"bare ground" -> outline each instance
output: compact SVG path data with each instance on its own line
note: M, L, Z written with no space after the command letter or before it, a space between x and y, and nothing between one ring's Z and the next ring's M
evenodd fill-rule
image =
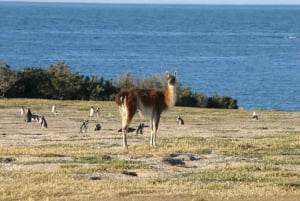
M51 113L51 105L29 106L34 114L44 115L48 123L48 129L42 129L37 122L26 123L21 115L19 107L0 107L0 145L3 150L12 147L34 147L58 143L67 144L73 142L99 142L99 144L92 143L90 149L96 149L107 150L108 155L111 150L123 150L121 133L117 132L120 127L120 119L116 105L109 103L99 103L103 104L100 116L88 117L89 108L76 108L76 106L58 106L58 114ZM260 120L254 121L251 117L252 111L236 110L230 111L175 107L163 114L158 131L158 146L160 146L160 139L177 138L188 136L200 137L206 139L217 137L245 142L256 137L271 136L279 133L300 131L300 114L289 112L257 111ZM146 169L127 170L139 176L133 176L118 172L97 172L86 175L77 175L77 177L98 178L102 180L123 179L143 180L156 177L163 177L167 176L179 178L186 173L195 173L205 170L211 170L229 166L234 167L257 163L255 159L238 156L223 155L212 149L203 154L195 153L168 153L162 156L152 153L146 156L137 156L124 152L124 154L114 154L110 156L119 159L140 161L150 167ZM57 156L52 156L51 160L57 160L56 164L41 163L42 160L49 160L49 156L44 157L32 155L9 155L1 154L0 170L20 170L43 171L51 171L61 166L60 161L72 160L72 158L64 153ZM136 195L121 198L124 200L204 200L193 196L167 195ZM129 150L135 146L143 146L148 145L150 129L146 127L143 135L129 134ZM278 164L280 168L299 174L300 170L300 164ZM79 133L79 127L84 119L89 119L89 128L87 133ZM299 200L297 195L288 195L276 196L275 200ZM140 123L148 124L148 120L143 120L136 116L131 126L135 127ZM185 120L185 125L181 126L177 125L176 116L179 112ZM99 131L94 131L95 124L99 122L103 128ZM270 200L273 196L269 196L258 200ZM119 197L113 197L104 200L119 200ZM249 197L249 201L258 199ZM230 200L240 200L234 197ZM222 200L218 197L213 200ZM154 148L149 152L155 152ZM15 161L3 161L11 159ZM35 160L40 162L33 164ZM284 156L274 156L275 158ZM18 161L23 163L13 163ZM27 165L26 161L31 161ZM82 199L86 199L83 194Z

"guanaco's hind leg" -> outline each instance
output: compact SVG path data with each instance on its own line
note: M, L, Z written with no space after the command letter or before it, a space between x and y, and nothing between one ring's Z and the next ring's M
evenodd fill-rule
M128 147L127 142L127 130L135 113L135 112L129 110L126 106L126 104L123 104L119 106L119 110L121 115L122 121L122 125L123 141L123 147L126 148Z
M128 114L126 107L124 105L120 105L122 106L119 106L119 110L121 117L122 121L122 125L123 141L123 147L126 148L128 147L127 142L127 129L129 125L128 120L127 118Z

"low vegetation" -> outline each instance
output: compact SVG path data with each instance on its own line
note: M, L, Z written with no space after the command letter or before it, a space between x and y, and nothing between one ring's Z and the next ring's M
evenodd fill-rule
M84 76L77 73L73 73L68 65L61 61L60 63L54 64L45 69L39 68L27 67L22 71L15 71L10 69L10 66L4 63L0 63L0 97L13 98L38 98L47 99L70 100L98 100L103 101L114 100L115 94L122 89L127 89L132 87L145 88L154 88L163 90L165 85L165 75L162 74L144 78L136 78L131 73L127 72L120 76L116 82L95 76ZM197 107L220 108L237 109L238 107L237 100L227 96L216 95L209 97L201 93L195 93L191 91L189 87L182 87L180 83L177 85L178 97L176 105L181 106Z
M271 199L278 200L297 201L300 195L300 162L299 158L300 150L300 113L292 112L258 111L259 121L253 121L251 117L253 111L211 109L180 107L175 107L163 114L158 132L158 147L149 146L149 135L150 129L146 127L143 135L136 135L129 132L129 149L122 149L122 135L117 131L121 125L117 107L113 102L93 101L73 101L34 99L0 99L0 200L106 200L110 201L123 200L185 200L206 201L231 200L266 201ZM36 122L26 123L20 115L19 106L31 107L33 113L44 114L48 121L49 129L42 129ZM101 106L101 117L87 117L90 105ZM83 118L89 118L90 128L86 134L78 133L80 124ZM179 126L176 122L176 116L179 112L185 120L185 125ZM103 129L99 132L93 131L93 125L100 122ZM55 115L51 113L51 107L54 103L61 114ZM137 117L132 123L133 127L144 121Z

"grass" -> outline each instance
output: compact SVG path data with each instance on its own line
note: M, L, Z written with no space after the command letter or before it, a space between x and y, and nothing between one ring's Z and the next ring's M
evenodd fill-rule
M120 120L116 105L111 102L75 101L42 100L38 99L0 99L0 200L145 200L193 200L197 201L222 200L280 200L295 201L300 195L300 157L300 113L292 112L258 111L260 121L251 121L252 111L238 110L222 110L176 107L163 114L158 133L158 147L149 147L149 129L142 135L129 134L129 149L122 149L122 137L115 131L119 128ZM32 108L33 112L45 114L49 122L49 129L43 130L34 123L25 123L19 115L18 107L22 105ZM97 133L91 130L85 135L78 134L78 125L83 118L89 118L91 125L100 122L104 129ZM101 106L102 110L100 118L87 116L90 105ZM163 162L163 157L170 157L182 161L185 165L171 165ZM55 116L49 111L54 103L62 112L63 116ZM179 112L183 117L186 125L179 127L176 123L176 116ZM135 117L132 126L144 121ZM194 155L193 161L187 156Z

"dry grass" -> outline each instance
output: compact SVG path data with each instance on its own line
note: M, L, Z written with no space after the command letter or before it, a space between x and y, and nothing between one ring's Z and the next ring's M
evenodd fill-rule
M149 147L149 127L145 128L144 135L129 134L129 149L123 149L121 135L117 131L120 127L120 119L116 105L112 102L70 101L19 99L0 99L0 200L107 200L111 201L120 200L192 200L197 201L220 200L257 200L266 201L271 199L278 200L297 201L300 195L300 123L300 113L292 112L258 111L259 121L253 121L251 117L252 111L238 110L222 110L176 107L163 114L158 132L158 147ZM36 122L26 123L20 113L20 105L31 108L34 114L44 115L48 122L49 129L42 129ZM79 128L83 119L89 119L90 125L89 131L84 134L79 134ZM87 117L90 106L102 108L100 117ZM179 112L185 120L185 126L177 126L176 121L176 116ZM131 126L135 127L142 122L148 125L148 121L136 117ZM61 114L55 115L50 112L54 103ZM102 130L97 132L92 131L97 122L102 125Z

